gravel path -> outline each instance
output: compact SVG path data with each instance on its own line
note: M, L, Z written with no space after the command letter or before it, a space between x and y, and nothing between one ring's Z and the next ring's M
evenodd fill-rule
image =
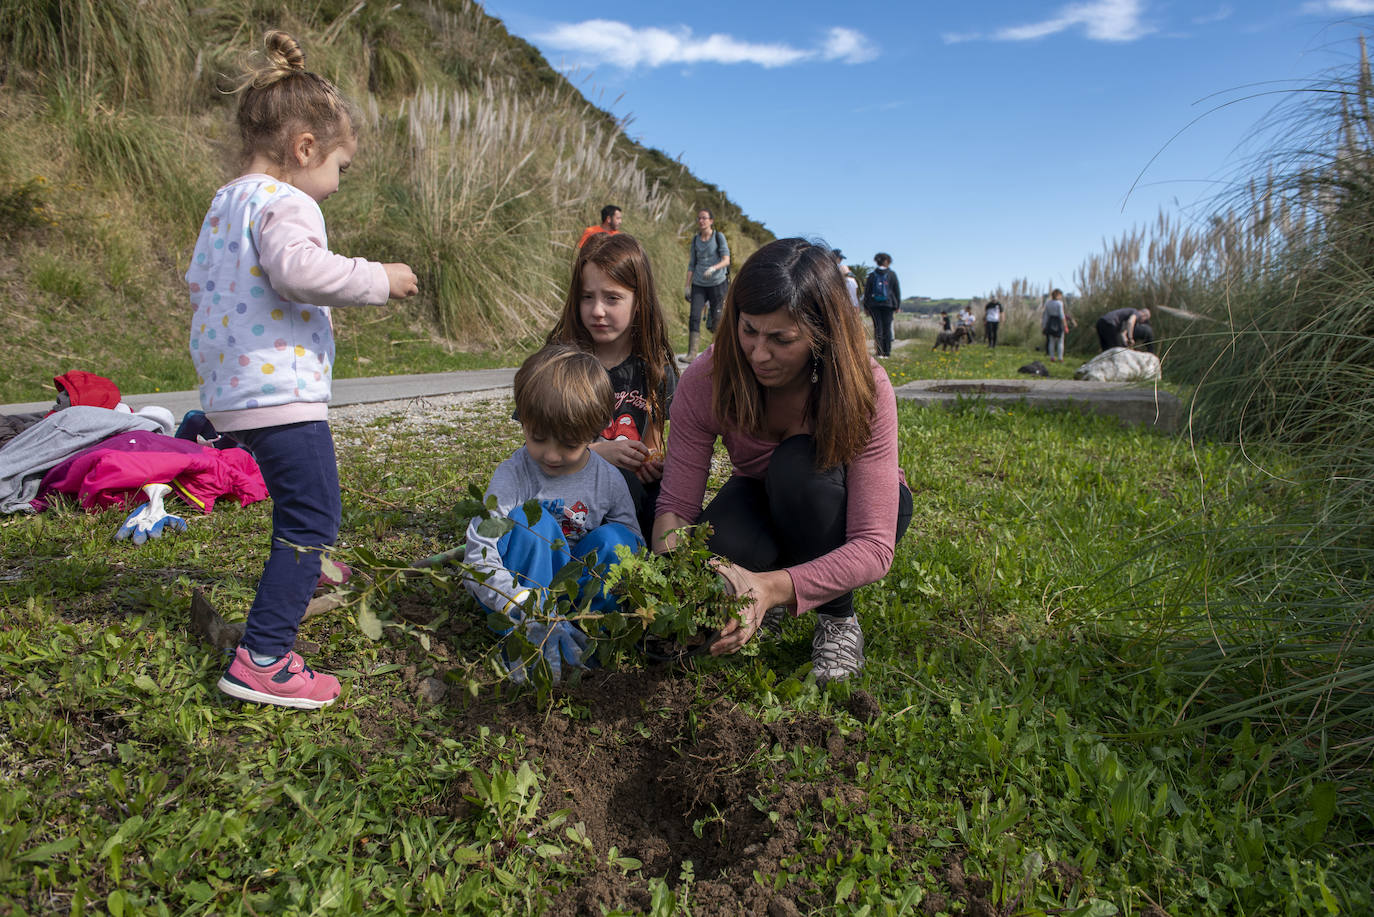
M449 424L457 417L476 413L487 414L508 403L511 397L509 392L482 391L377 402L353 404L330 408L329 419L331 425L361 427L383 418L393 418L405 430L417 430L437 424Z

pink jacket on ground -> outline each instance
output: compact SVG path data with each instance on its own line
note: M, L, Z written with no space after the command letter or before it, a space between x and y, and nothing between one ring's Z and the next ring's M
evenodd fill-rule
M269 494L254 458L244 449L220 450L156 433L136 431L114 436L63 461L45 474L33 506L40 511L48 506L44 496L52 492L76 495L83 507L90 511L143 502L142 485L150 483L169 483L185 502L208 514L220 496L236 497L242 507L266 498Z

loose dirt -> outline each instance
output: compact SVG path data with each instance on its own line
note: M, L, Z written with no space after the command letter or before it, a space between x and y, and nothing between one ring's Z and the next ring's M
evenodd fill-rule
M797 815L804 810L818 814L828 797L861 812L867 795L852 784L855 764L864 757L862 727L846 735L835 721L807 713L766 723L732 703L710 677L680 678L665 668L618 673L595 673L558 695L552 707L540 710L529 697L501 703L486 698L453 709L455 731L473 736L481 727L523 735L528 758L540 774L546 812L569 808L568 824L580 823L594 850L593 873L557 894L549 915L600 914L611 908L647 909L650 905L649 878L662 877L689 901L694 916L768 914L776 917L829 910L833 891L799 880L774 891L755 878L779 876L786 858L795 874L804 865L847 855L852 846L842 830L831 830L821 852L799 834ZM823 753L831 779L824 783L779 781L759 756L776 747L785 753L802 747ZM964 877L958 864L932 880L938 887L955 878L946 901L961 901L966 912L991 913L986 898L989 882ZM874 697L856 690L847 705L856 718L869 723L882 713ZM922 830L897 830L890 843L911 852L924 843ZM644 863L642 869L626 872L606 864L610 848ZM469 816L468 787L456 787L450 802L454 816ZM690 885L680 881L689 862Z

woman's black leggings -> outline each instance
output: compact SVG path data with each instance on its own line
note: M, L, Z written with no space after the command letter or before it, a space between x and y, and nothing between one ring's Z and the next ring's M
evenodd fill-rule
M655 515L655 508L661 488L661 480L653 481L647 485L639 480L635 473L622 468L620 470L626 482L635 510L637 519L646 542L650 541Z
M735 476L730 478L704 510L698 522L712 524L713 532L709 545L712 551L754 572L771 571L813 560L841 546L846 540L847 474L843 466L825 471L816 471L814 443L810 435L797 435L782 441L774 452L764 480ZM913 502L909 488L899 483L896 540L900 540L911 520ZM834 616L853 615L853 592L848 592L817 607L818 612Z
M875 355L890 356L893 343L895 308L874 305L869 307L874 330Z

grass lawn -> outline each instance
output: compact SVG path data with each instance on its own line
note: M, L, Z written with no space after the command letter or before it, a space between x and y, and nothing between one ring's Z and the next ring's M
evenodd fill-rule
M1017 372L1020 367L1038 359L1049 371L1052 378L1072 378L1074 370L1085 361L1082 356L1067 355L1064 363L1054 364L1047 363L1043 351L1037 352L1024 345L1002 345L992 349L981 343L965 345L957 351L932 350L928 339L916 338L895 341L892 357L885 362L895 385L915 379L1015 379L1024 375Z
M1205 548L1203 494L1241 485L1252 471L1226 448L1188 443L1100 418L962 403L953 410L901 407L901 460L915 497L915 516L887 578L857 594L869 663L851 684L818 687L809 675L810 627L799 619L753 656L702 663L693 671L636 665L592 674L543 703L498 681L492 638L464 592L443 572L406 576L395 569L456 544L466 524L454 507L520 440L506 401L432 408L423 418L334 423L345 493L342 558L359 568L347 605L305 622L301 637L320 645L307 659L345 682L341 702L319 714L239 706L214 689L225 658L188 633L191 589L199 586L231 620L244 616L270 532L268 503L191 518L189 531L136 547L111 541L122 513L91 515L69 507L0 520L0 666L0 912L133 914L444 913L859 914L1356 914L1368 906L1369 858L1321 787L1284 782L1249 729L1179 732L1173 724L1195 685L1167 674L1165 648L1133 624L1198 586L1174 572ZM958 378L1012 375L1031 351L974 347L945 358L915 344L887 364L896 379L935 372Z

